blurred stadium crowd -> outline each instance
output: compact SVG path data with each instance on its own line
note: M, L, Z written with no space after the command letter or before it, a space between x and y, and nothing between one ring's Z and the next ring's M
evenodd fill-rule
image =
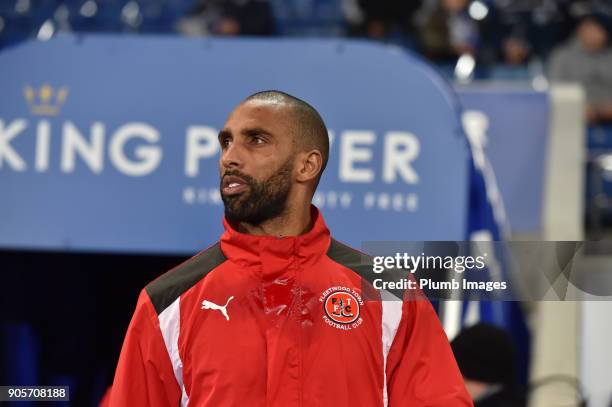
M612 32L612 0L156 0L0 0L0 50L30 38L46 40L60 33L107 33L176 34L188 36L286 36L338 38L364 38L408 49L428 58L446 78L461 84L479 80L525 82L537 90L546 91L550 82L576 82L582 85L586 95L585 119L588 124L587 223L594 234L601 234L602 226L612 226L612 81L612 49L609 45Z
M530 80L537 78L542 84L542 75L548 72L559 80L587 74L592 65L605 66L609 87L612 59L605 46L612 23L612 3L608 0L286 0L1 0L0 5L0 48L33 37L46 39L59 32L152 33L178 33L186 35L335 36L364 37L409 48L435 62L446 75L462 80L489 78ZM589 120L594 121L612 119L609 106L603 111L589 110ZM587 89L592 100L599 100L609 88ZM581 24L587 18L589 24Z

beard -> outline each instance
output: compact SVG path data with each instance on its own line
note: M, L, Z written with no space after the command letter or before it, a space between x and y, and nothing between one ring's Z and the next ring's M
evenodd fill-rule
M224 204L226 219L231 222L242 222L254 225L259 225L268 220L278 217L285 211L288 198L292 186L291 175L293 164L293 157L291 157L284 163L283 163L277 172L265 180L261 181L257 181L252 177L235 170L228 170L222 176L233 175L242 178L248 186L247 190L241 194L228 196L223 195L222 186L220 187L222 200Z

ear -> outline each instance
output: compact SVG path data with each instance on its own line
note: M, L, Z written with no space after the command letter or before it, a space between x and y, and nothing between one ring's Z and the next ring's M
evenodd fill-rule
M296 181L301 182L307 182L312 180L316 180L320 173L322 169L323 161L322 155L320 151L315 149L305 152L299 152L297 162L298 166L297 171Z

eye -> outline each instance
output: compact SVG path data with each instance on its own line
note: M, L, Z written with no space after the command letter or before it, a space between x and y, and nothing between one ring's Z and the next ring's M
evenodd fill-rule
M220 142L221 148L225 149L225 148L229 147L229 146L231 142L232 141L230 136L223 136L220 138Z
M251 138L253 144L264 144L266 141L264 137L256 135L253 135Z

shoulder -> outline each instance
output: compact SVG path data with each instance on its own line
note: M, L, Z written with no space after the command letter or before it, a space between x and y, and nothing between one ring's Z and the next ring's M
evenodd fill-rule
M373 257L350 246L337 240L332 238L330 245L326 254L329 259L343 267L352 271L361 279L362 283L367 283L362 285L362 289L368 289L368 295L374 295L369 298L379 298L373 287L374 280L382 278L374 272L373 263Z
M159 277L147 285L144 290L148 295L158 315L175 301L175 300L205 277L209 273L227 260L220 248L220 242L217 243L202 251Z
M561 45L552 51L550 55L550 64L560 63L564 63L568 61L572 61L577 55L581 54L580 50L574 43L571 42Z
M391 299L395 301L404 298L411 298L415 296L413 295L406 297L402 288L387 288L390 287L400 287L399 283L408 278L414 278L410 274L401 270L394 268L384 268L380 271L375 271L375 260L382 258L377 258L354 248L333 238L327 252L327 257L336 263L351 270L359 276L366 284L362 285L362 289L367 289L369 298L373 298L387 300ZM384 288L378 288L383 283L390 283Z
M373 257L349 246L331 237L331 242L326 254L329 258L335 262L352 270L356 273L365 278L369 275L372 270Z

